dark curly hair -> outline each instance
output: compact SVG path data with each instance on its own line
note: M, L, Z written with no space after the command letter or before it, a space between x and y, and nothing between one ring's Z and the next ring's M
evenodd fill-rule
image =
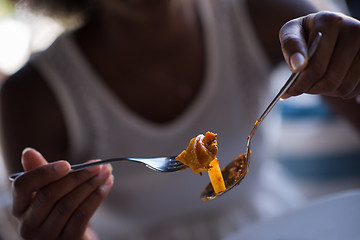
M95 0L12 0L17 6L26 8L34 12L34 13L43 14L50 17L55 18L64 18L71 17L77 15L85 18L94 10Z

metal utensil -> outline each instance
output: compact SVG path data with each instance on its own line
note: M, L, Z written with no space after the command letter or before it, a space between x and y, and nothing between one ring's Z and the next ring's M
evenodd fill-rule
M210 200L222 195L240 183L245 176L248 171L250 162L250 156L251 152L250 148L251 140L259 126L276 104L284 93L285 93L298 77L300 75L300 72L292 73L287 81L260 117L255 123L247 139L246 152L236 158L222 170L222 172L226 186L226 190L218 193L215 193L210 183L202 192L201 195L201 200L205 201ZM310 59L316 51L318 44L322 36L323 35L319 32L310 47L308 51L308 58Z
M176 160L175 161L175 156L173 157L166 157L144 158L114 158L101 160L97 161L71 165L71 170L76 171L93 166L105 164L114 162L123 161L127 161L140 163L144 164L149 168L156 171L165 172L174 172L182 169L186 167L184 164ZM24 174L26 172L20 172L12 174L9 177L10 180L13 181L18 177Z

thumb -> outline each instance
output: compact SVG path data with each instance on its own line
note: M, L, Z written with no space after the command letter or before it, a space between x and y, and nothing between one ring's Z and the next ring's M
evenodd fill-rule
M30 148L25 148L23 151L21 160L24 170L27 171L32 170L48 163L45 159L39 152L34 149Z
M279 35L282 50L285 60L292 72L299 72L303 70L306 66L308 61L307 46L306 41L304 35L304 30L302 26L303 18L297 18L286 23L281 29Z

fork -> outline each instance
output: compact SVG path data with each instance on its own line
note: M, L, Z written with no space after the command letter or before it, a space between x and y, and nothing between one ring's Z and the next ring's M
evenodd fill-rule
M113 158L100 160L96 161L77 164L71 165L71 166L72 171L77 171L93 166L95 166L109 163L122 161L135 162L144 164L149 168L155 171L164 172L173 172L186 168L186 166L182 163L176 160L175 161L175 156L171 157L165 157L143 158L126 158L128 157L120 158ZM17 172L19 173L14 173L9 176L9 180L13 181L18 177L24 174L26 172Z

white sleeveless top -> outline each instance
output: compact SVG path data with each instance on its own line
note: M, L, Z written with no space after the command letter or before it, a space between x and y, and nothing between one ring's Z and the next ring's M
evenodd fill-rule
M258 116L260 103L258 99L267 88L263 80L269 73L269 63L253 31L246 12L246 6L242 6L242 1L228 0L198 0L198 8L206 40L206 70L204 83L196 98L183 114L173 121L163 125L154 124L140 117L118 100L96 74L77 47L70 33L66 33L59 37L51 47L33 59L34 64L45 78L61 105L66 121L70 138L70 161L74 162L86 159L92 159L122 156L143 157L178 155L185 148L192 137L209 130L218 134L218 140L220 165L224 166L239 154L245 151L246 138ZM255 160L244 183L222 197L209 202L202 202L199 197L200 193L209 181L206 173L202 177L187 170L174 173L160 173L152 171L140 164L128 163L113 163L115 180L113 189L93 219L93 225L101 239L109 240L114 239L219 239L227 231L233 230L242 224L241 219L249 218L251 188L256 188L256 162L259 163L260 157L254 153Z

